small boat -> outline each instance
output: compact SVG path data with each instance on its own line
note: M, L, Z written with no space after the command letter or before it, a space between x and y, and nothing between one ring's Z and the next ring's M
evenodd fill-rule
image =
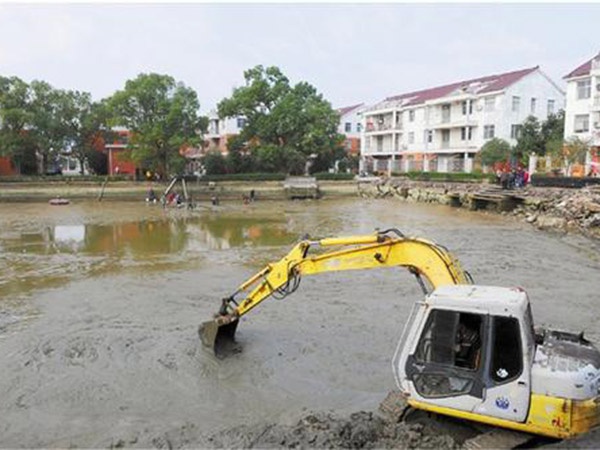
M67 205L71 202L67 199L63 198L54 198L50 200L49 199L49 204L52 205Z

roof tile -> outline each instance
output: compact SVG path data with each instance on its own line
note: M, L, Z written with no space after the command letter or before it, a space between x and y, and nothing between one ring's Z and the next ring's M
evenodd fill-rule
M562 78L565 79L582 76L589 75L591 70L592 61L597 58L600 58L600 53L597 54L597 55L579 66L571 72Z
M428 101L444 97L461 88L471 88L473 92L478 94L498 91L504 89L530 73L538 70L539 65L531 68L510 72L467 80L419 91L402 94L386 98L384 101L392 101L405 100L404 106L409 106L421 104Z

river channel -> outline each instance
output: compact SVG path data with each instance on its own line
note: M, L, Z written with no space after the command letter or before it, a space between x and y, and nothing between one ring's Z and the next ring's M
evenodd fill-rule
M299 291L284 300L268 300L241 320L237 336L244 351L224 360L217 360L201 348L196 327L216 313L221 299L233 293L239 284L265 264L281 257L302 236L322 237L371 233L376 228L398 228L406 234L428 238L451 249L478 284L524 287L530 295L536 324L584 332L590 339L600 342L599 274L598 243L576 236L543 233L508 217L440 206L410 204L391 199L377 200L348 199L303 202L225 203L219 206L172 210L141 203L77 203L65 206L38 204L0 204L0 447L108 447L112 445L153 446L166 431L202 435L240 425L266 422L290 423L309 411L373 411L394 385L390 359L413 301L423 296L414 278L403 269L329 274L303 279Z

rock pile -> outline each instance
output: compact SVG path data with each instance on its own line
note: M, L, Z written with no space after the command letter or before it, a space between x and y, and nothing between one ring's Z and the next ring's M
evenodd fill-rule
M536 196L531 198L515 211L515 215L522 215L526 221L542 229L578 231L593 237L600 237L600 190L596 188L589 188L566 190L544 190L538 188L529 195Z
M505 191L523 199L523 203L516 208L512 214L520 217L540 229L558 231L574 231L579 232L589 237L600 238L600 187L596 186L578 189L535 187L529 186L524 189ZM471 204L471 195L482 190L482 184L475 183L425 182L385 178L374 182L358 184L358 193L361 197L370 198L398 198L403 200L422 203L451 204L451 198L449 194L453 194L458 204L467 207Z

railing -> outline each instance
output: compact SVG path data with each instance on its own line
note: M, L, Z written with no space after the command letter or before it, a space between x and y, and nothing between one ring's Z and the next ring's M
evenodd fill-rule
M363 152L364 155L375 155L383 153L399 153L407 149L402 148L397 148L390 146L382 146L384 147L373 149L365 149Z
M365 129L366 132L370 132L383 131L392 130L393 127L391 123L385 123L381 124L367 124L366 128Z
M408 163L408 171L423 171L424 169L423 161L421 160L416 161L414 160L409 160Z
M465 160L463 159L452 159L448 167L448 171L453 173L460 172L464 172L465 166Z

